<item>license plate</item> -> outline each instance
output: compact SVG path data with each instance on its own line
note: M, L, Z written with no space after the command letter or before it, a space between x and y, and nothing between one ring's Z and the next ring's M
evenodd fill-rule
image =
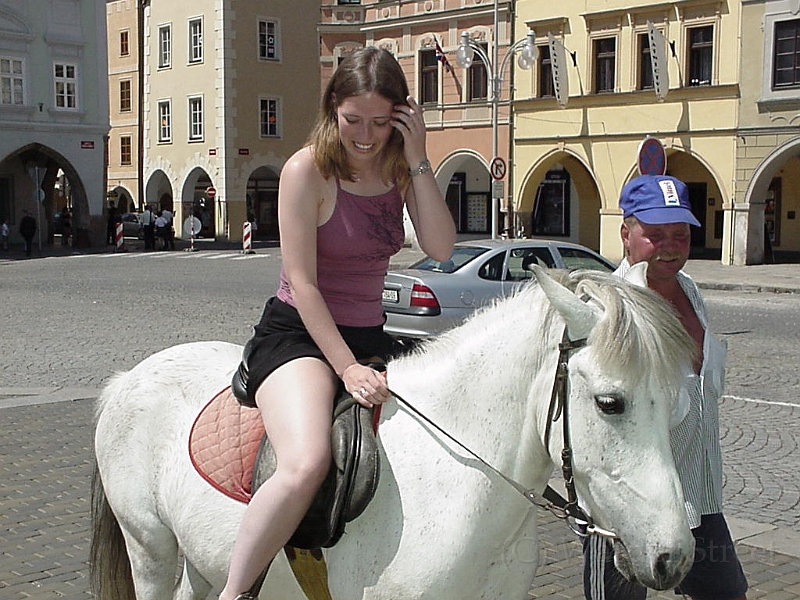
M383 290L382 299L383 301L393 303L399 303L399 290L385 289Z

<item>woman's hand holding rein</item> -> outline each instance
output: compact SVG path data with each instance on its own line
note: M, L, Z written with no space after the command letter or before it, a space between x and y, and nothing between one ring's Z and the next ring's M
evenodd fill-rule
M362 405L368 407L386 402L391 396L387 386L385 376L374 369L356 362L348 366L342 373L341 377L345 385L345 389Z

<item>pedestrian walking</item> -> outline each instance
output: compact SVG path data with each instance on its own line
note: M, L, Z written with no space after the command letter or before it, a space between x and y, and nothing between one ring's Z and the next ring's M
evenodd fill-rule
M718 410L718 402L724 390L725 357L726 348L708 329L706 306L694 281L682 271L689 257L691 237L690 226L701 226L692 213L686 185L674 177L645 175L634 179L623 188L620 199L623 218L621 229L624 257L616 272L621 277L636 263L647 262L647 282L649 288L659 294L675 308L681 321L697 347L694 372L687 377L673 413L670 434L672 450L685 498L688 522L697 542L692 569L678 587L677 592L696 599L745 600L748 586L722 511L722 470ZM647 594L646 588L623 577L615 567L613 546L604 538L592 536L584 539L584 589L586 600L643 600Z
M32 245L33 237L37 230L37 224L36 220L27 210L23 210L23 216L19 225L19 234L23 237L25 246L25 256L30 257L32 253Z

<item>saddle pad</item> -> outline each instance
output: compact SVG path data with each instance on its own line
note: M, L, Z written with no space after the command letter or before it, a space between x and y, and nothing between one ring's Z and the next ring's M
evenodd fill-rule
M258 410L241 406L231 392L231 388L227 387L216 395L200 412L192 426L189 439L189 452L192 463L200 475L214 487L232 498L245 503L249 502L252 495L252 478L254 461L265 430Z

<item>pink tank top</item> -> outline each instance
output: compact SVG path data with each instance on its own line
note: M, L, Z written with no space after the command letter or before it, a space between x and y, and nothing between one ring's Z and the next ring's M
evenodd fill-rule
M336 204L330 219L317 229L317 285L337 325L364 327L383 325L384 316L381 302L384 278L388 268L390 258L400 250L404 241L403 212L403 198L396 187L379 196L359 196L343 190L337 181L337 193ZM295 307L285 273L282 269L277 298Z

